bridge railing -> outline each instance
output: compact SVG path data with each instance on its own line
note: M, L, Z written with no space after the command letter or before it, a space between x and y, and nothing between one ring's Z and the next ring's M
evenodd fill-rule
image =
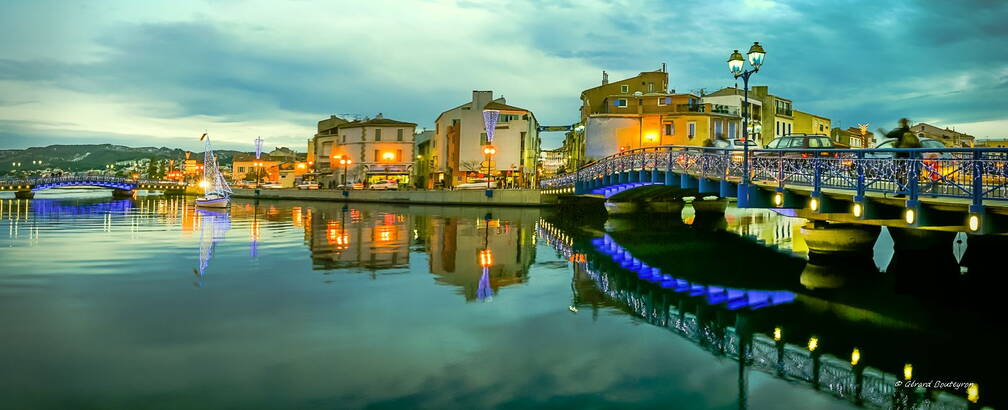
M152 185L183 187L187 185L185 182L165 180L136 179L101 175L67 175L63 176L13 179L0 179L0 185L28 186L69 184L73 183L80 184L85 184L89 183L102 184L129 185L129 186Z
M823 188L848 190L858 197L870 192L901 194L913 198L921 194L938 197L966 198L978 203L984 200L1008 200L1008 148L939 148L889 149L756 149L750 150L749 177L752 182L780 186L807 186L818 192ZM570 187L579 182L589 182L607 175L634 170L650 170L667 171L711 179L725 179L736 182L743 180L744 166L743 150L738 149L686 146L657 146L629 150L594 161L569 174L543 179L540 184L543 189Z

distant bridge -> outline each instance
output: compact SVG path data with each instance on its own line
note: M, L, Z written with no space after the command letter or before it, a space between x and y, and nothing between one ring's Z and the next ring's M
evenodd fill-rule
M630 150L600 159L565 175L544 179L540 182L542 194L594 196L616 201L643 187L658 186L704 195L715 195L725 198L737 198L739 208L781 208L804 209L805 216L836 220L913 227L949 227L981 233L1008 233L1008 149L1004 148L765 150L751 150L748 167L740 150L687 146L656 146Z
M735 297L723 297L730 294L725 287L687 283L649 267L631 254L607 235L590 241L592 249L581 249L562 231L544 220L537 225L537 234L574 265L575 275L581 274L591 280L600 293L650 324L670 331L702 348L717 357L727 357L739 364L739 401L746 402L748 393L745 369L752 369L806 387L824 392L855 404L871 408L932 409L936 408L965 409L972 408L967 399L945 391L935 390L921 396L906 388L899 387L899 376L866 365L860 359L860 352L849 361L825 353L816 345L803 346L785 342L777 330L773 336L753 331L746 318L746 311L792 302L796 295L786 291L737 291ZM695 300L700 303L739 311L733 326L711 320L703 315L685 310L676 300L683 297Z
M138 189L157 190L179 193L184 192L188 184L184 182L165 180L154 180L92 175L70 175L66 176L14 179L6 179L0 180L0 191L15 191L17 198L32 198L34 192L39 190L64 187L83 186L110 188L121 196L125 196Z

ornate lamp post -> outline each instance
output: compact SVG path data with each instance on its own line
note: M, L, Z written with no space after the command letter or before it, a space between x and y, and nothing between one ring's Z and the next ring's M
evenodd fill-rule
M744 100L742 109L743 123L743 175L738 196L739 204L742 208L748 206L749 199L750 177L750 162L748 138L748 119L749 115L748 90L748 82L751 75L757 73L763 63L766 52L758 42L754 42L747 54L749 63L752 66L752 70L745 70L745 60L738 50L734 50L727 62L731 73L736 79L742 77L744 86Z
M491 164L492 158L496 151L495 147L492 145L487 145L482 149L486 159L487 169L487 190L491 190Z
M348 158L342 158L339 160L339 164L343 166L343 173L342 184L345 186L347 183L347 169L350 164L352 164L352 160Z

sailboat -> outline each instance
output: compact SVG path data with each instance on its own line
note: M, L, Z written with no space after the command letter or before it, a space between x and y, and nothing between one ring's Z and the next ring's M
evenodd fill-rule
M212 148L209 135L205 133L201 136L200 140L204 142L204 178L200 185L204 188L204 196L196 198L195 203L196 207L213 208L227 208L230 203L230 195L232 191L220 171L219 166Z

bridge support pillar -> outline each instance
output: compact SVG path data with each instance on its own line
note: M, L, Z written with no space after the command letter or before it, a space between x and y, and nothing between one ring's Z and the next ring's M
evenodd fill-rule
M651 182L650 177L651 176L650 172L644 169L639 170L638 182Z
M628 182L632 183L639 182L640 173L641 172L632 170L627 172L628 176Z
M961 224L963 218L957 218L953 213L938 211L923 205L918 201L909 200L902 214L904 222L913 227L942 226L952 226Z
M742 183L738 185L738 201L737 206L740 208L775 208L772 196L770 193L755 185Z
M15 191L15 198L18 199L32 199L34 195L33 191L28 190L26 191Z
M736 197L738 193L738 184L736 184L727 180L721 180L719 184L719 189L720 193L719 196L723 198Z
M659 172L656 168L652 168L651 172L650 173L650 182L655 183L661 183L662 181L659 177Z
M629 177L628 172L624 171L620 171L622 172L619 172L618 184L625 184L629 182Z
M702 177L698 179L698 192L701 194L720 194L720 181Z
M697 178L685 173L680 175L680 188L687 190L694 190L698 189L699 182L698 182Z

